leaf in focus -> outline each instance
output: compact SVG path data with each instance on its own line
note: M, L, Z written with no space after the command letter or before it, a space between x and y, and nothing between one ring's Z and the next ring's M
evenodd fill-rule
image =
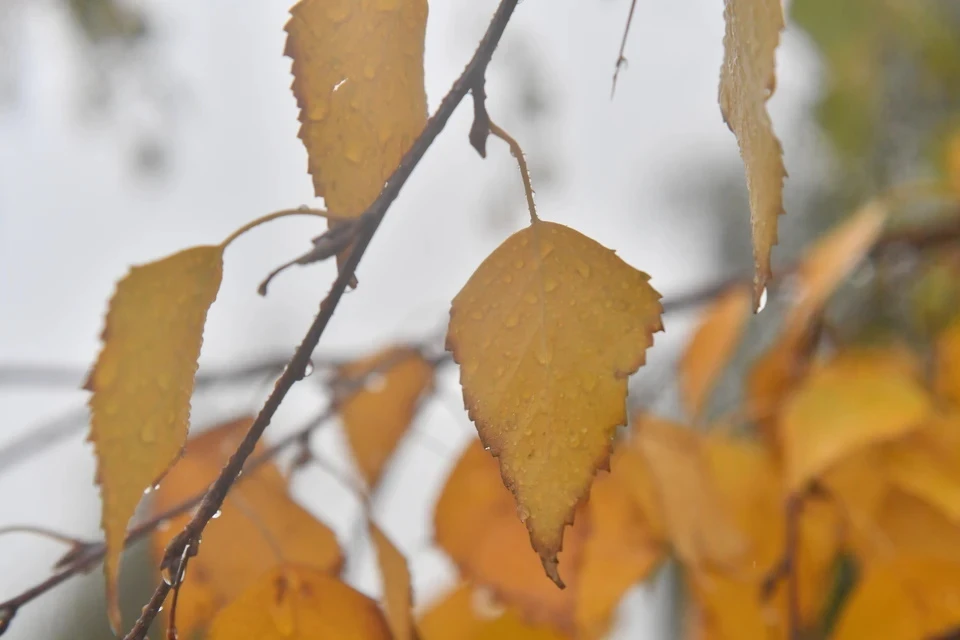
M724 58L721 70L719 100L724 120L737 138L745 169L749 194L755 265L754 288L754 305L756 309L767 282L772 276L770 261L772 246L776 244L778 216L783 212L783 181L787 174L783 162L781 145L774 133L766 105L776 88L775 55L784 21L781 0L725 0L724 17L726 26L724 38Z
M634 498L627 483L632 479L626 471L628 465L644 464L636 452L622 447L611 459L611 472L600 474L592 487L587 505L589 516L589 532L584 544L576 589L576 623L580 638L599 638L605 636L617 606L628 589L651 575L666 555L665 545L648 526L648 516Z
M145 492L159 480L180 455L187 437L191 400L207 312L218 293L222 276L222 246L202 246L191 248L149 264L135 267L118 283L108 311L102 337L103 347L83 388L92 391L90 440L94 445L98 463L97 476L103 502L102 521L107 547L104 563L108 613L113 629L121 629L117 587L120 560L128 523Z
M861 261L879 237L886 219L886 209L877 202L867 204L816 242L803 258L794 275L793 304L784 322L784 326L776 344L759 359L750 371L746 385L749 414L759 421L767 419L781 403L785 395L803 373L811 325L837 287Z
M659 294L648 284L648 276L625 263L610 250L566 226L537 220L505 241L479 267L453 301L446 346L459 364L465 404L483 442L498 459L504 483L513 493L547 575L561 586L556 557L562 545L564 527L571 522L578 502L587 494L595 472L608 463L615 428L626 422L627 377L642 365L654 331L661 330Z
M903 555L886 562L868 567L841 614L833 638L837 640L860 640L864 638L883 638L887 640L916 640L920 638L947 638L946 633L960 626L960 561L948 561L941 558L919 555Z
M681 397L688 415L695 419L700 415L720 375L734 353L750 316L751 292L740 286L731 288L715 299L702 315L700 323L679 362L679 383Z
M323 197L328 213L339 218L357 218L372 204L426 123L427 109L424 76L424 43L428 9L426 0L382 0L362 3L345 0L301 0L291 10L292 16L285 28L288 35L285 52L292 59L293 89L300 111L300 138L305 145L316 196Z
M411 424L420 400L433 386L434 369L417 350L405 347L395 347L340 367L337 374L343 379L358 379L376 370L381 377L369 380L364 388L348 397L339 409L348 441L358 466L369 487L376 486L390 458Z
M273 463L267 463L244 473L228 494L219 517L210 521L204 530L201 552L189 562L188 578L181 587L177 607L177 626L184 638L207 625L219 609L239 595L243 589L264 573L287 561L331 573L338 573L342 564L342 556L335 536L330 529L297 504L288 494L287 483ZM183 457L154 492L150 511L155 515L164 512L205 491L216 478L245 435L253 418L241 418L207 431L189 440ZM153 534L151 544L155 557L160 559L167 545L189 520L191 514L185 513L170 520ZM259 442L255 454L264 450Z
M370 527L371 536L376 550L382 577L386 617L394 640L416 640L416 630L412 612L413 598L410 573L405 557L379 528L371 522Z
M341 640L392 640L390 630L376 602L327 573L295 564L286 564L276 568L259 578L219 612L211 624L209 640L314 640L327 638Z
M877 367L877 360L856 351L836 358L813 371L787 399L781 416L779 434L783 452L786 489L799 494L808 482L818 477L833 464L865 447L902 436L921 426L932 410L931 402L925 391L913 377L901 371Z
M473 441L466 449L448 478L435 507L434 522L436 542L451 558L465 578L478 585L489 588L507 605L516 607L526 618L534 622L548 622L561 629L573 628L575 589L560 590L544 574L536 553L531 549L529 533L519 519L515 500L504 486L496 462L483 448L479 441ZM572 568L579 566L583 536L587 526L584 518L580 518L567 536L560 556ZM578 577L574 570L568 578L573 585Z
M739 563L747 550L747 540L737 526L718 492L702 436L693 430L653 416L645 416L635 422L636 434L635 443L641 451L657 487L671 543L682 560L692 566L707 565L731 566Z

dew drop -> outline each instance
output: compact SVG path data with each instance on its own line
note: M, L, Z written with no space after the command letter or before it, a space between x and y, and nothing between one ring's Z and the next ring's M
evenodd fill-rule
M482 320L484 316L484 315L481 311L477 310L471 312L470 317L475 320Z
M525 262L521 259L519 259L515 261L513 266L517 269L521 269L525 266Z
M588 264L582 261L578 261L576 269L580 276L587 278L590 276L591 270Z
M551 278L544 281L544 290L547 292L551 292L555 290L558 286L558 282Z
M160 569L161 578L167 586L175 586L175 577L172 571L168 566L164 565Z
M552 360L552 354L547 348L543 347L537 349L536 354L536 358L539 363L544 366L551 364Z
M510 274L504 274L501 280L502 280L503 283L508 284L512 282L513 278L514 277Z
M222 514L222 510L218 509L212 516L212 519L216 519L220 518Z
M312 361L308 361L305 367L304 372L304 377L308 377L312 375L315 371L315 367Z
M554 250L554 245L550 242L543 242L540 247L540 258L544 259L550 255Z
M761 292L757 309L757 313L763 311L767 304L768 295L766 286Z
M524 299L527 303L532 304L537 303L539 299L537 295L531 292L529 292L524 295Z
M516 327L519 323L519 316L516 314L511 314L505 319L504 324L506 327L511 328Z
M143 491L143 495L148 495L152 493L154 489L153 488L152 486L147 486Z

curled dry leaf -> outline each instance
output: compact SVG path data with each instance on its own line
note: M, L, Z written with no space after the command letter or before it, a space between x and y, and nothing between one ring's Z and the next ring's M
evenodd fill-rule
M517 608L527 618L535 622L548 622L562 629L573 628L574 589L560 590L545 576L534 551L530 548L529 535L517 515L516 502L504 486L495 461L482 447L479 441L474 441L464 452L448 478L435 508L434 520L435 536L438 545L450 556L465 578L476 584L489 588L504 602ZM566 541L560 556L571 568L577 568L586 522L577 521ZM576 571L569 571L571 584L576 581Z
M724 18L726 26L724 38L724 56L720 80L719 101L724 120L737 138L745 168L750 205L755 264L754 305L758 309L761 296L771 275L770 257L772 246L776 244L778 216L783 212L783 181L787 174L783 162L781 145L774 133L765 104L776 88L775 55L784 21L781 0L725 0Z
M833 636L837 640L859 640L865 638L882 638L892 640L914 640L918 638L952 638L960 624L960 561L922 555L911 555L902 556L868 567L843 610Z
M751 414L758 421L766 420L781 403L785 394L802 375L809 350L808 342L811 325L838 286L861 261L880 236L887 216L886 208L880 202L870 202L820 239L805 255L793 277L792 304L777 342L756 363L749 374L746 385L748 406Z
M625 403L628 376L642 365L654 332L661 330L659 294L648 284L648 276L619 259L612 251L564 225L535 220L529 227L511 236L482 263L453 301L446 345L459 365L465 404L483 442L499 460L502 478L514 496L548 576L562 586L556 563L565 525L571 523L577 503L586 496L596 470L607 465L615 428L626 422Z
M337 373L345 379L356 379L377 370L380 376L369 381L365 388L351 395L340 407L340 414L344 424L347 438L357 464L369 487L375 487L396 447L409 428L422 397L432 389L435 369L417 350L406 347L395 347L345 365Z
M331 638L342 640L392 640L390 630L379 608L375 602L329 574L296 564L286 564L272 570L259 578L221 611L212 622L209 640L313 640Z
M390 628L393 640L417 640L417 635L412 611L413 595L409 570L406 559L380 528L371 522L370 531L373 543L376 550L383 583L386 619Z
M751 292L745 287L735 286L716 298L704 312L697 329L680 359L679 366L679 385L682 400L689 416L695 419L699 416L724 368L734 354L750 315Z
M179 456L187 436L191 399L207 312L216 297L222 278L222 246L202 246L188 249L158 261L132 268L128 275L119 282L109 307L102 336L103 347L84 387L93 392L89 402L91 413L90 441L94 444L98 464L97 477L103 501L102 524L105 533L107 550L104 563L108 615L115 631L121 628L117 586L120 559L128 523L144 493L156 483Z
M738 563L748 549L748 541L737 526L717 489L714 471L704 450L705 445L701 435L693 430L659 418L645 416L635 421L636 439L631 443L639 448L657 491L669 539L681 559L692 566L732 566Z
M384 0L362 3L344 0L302 0L291 9L291 18L286 27L288 37L285 52L293 61L293 89L300 111L300 135L308 154L308 165L316 195L324 198L328 212L337 217L359 217L374 200L426 123L427 111L424 77L424 41L428 9L426 0Z
M854 351L839 356L815 369L793 392L786 401L780 418L778 434L782 447L786 490L800 494L806 485L842 459L866 447L895 439L921 427L931 414L932 404L926 392L914 378L892 363L884 368L882 355Z
M209 522L204 531L201 552L189 562L188 577L180 588L176 621L181 636L188 638L208 624L218 610L264 573L287 560L323 572L338 573L342 563L342 556L335 536L331 530L298 505L288 494L286 480L272 463L266 463L255 469L244 473L228 494L220 516ZM252 418L242 418L219 426L189 440L184 456L153 493L152 512L162 513L204 490L213 482L252 424ZM155 557L161 558L167 545L189 520L189 513L172 519L153 534L151 544Z

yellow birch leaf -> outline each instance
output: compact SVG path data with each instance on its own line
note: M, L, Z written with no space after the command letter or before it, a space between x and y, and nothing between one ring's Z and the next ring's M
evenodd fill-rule
M703 314L698 327L679 362L679 385L682 400L689 416L695 419L699 416L724 368L734 353L750 315L750 291L742 287L733 287L713 301Z
M611 459L611 472L599 475L592 488L587 505L589 517L589 531L584 544L576 588L576 623L580 639L605 637L617 606L628 589L651 575L667 553L662 540L655 539L647 526L647 517L626 485L630 478L625 472L626 466L638 462L627 455L629 450L621 449Z
M616 427L626 422L627 377L644 363L646 350L652 343L652 333L661 329L659 294L648 284L649 276L631 267L602 245L563 225L538 220L509 238L482 263L453 301L446 345L459 365L465 405L482 441L499 460L504 483L515 494L521 515L547 574L561 586L556 557L562 545L564 527L571 522L578 502L588 493L595 471L607 464Z
M508 611L502 616L492 621L485 623L472 638L472 640L568 640L569 636L564 635L549 627L532 625L512 611Z
M560 590L545 576L536 554L530 547L529 534L518 517L516 502L504 486L495 461L482 447L479 441L474 441L464 452L448 478L436 505L434 517L435 538L439 546L444 549L465 577L475 584L489 588L503 602L518 609L528 619L534 622L548 622L562 629L572 628L575 598L575 589ZM579 566L584 530L588 527L582 517L573 528L560 555L574 569ZM576 584L576 570L568 576L571 584Z
M182 636L188 638L207 625L219 609L239 595L243 589L264 573L286 561L332 573L340 571L342 557L336 538L332 531L297 504L288 494L286 480L272 463L266 463L251 471L245 472L228 494L219 517L209 522L204 531L201 552L189 562L188 578L181 587L177 607L177 626ZM153 495L151 510L154 514L162 513L205 491L216 478L252 424L252 418L241 418L207 431L189 440L183 457L164 479ZM169 542L189 520L189 513L169 519L162 530L153 533L151 544L155 557L160 558ZM264 447L259 443L256 452Z
M320 639L355 640L392 640L390 630L377 603L327 573L294 564L285 564L263 575L216 615L211 626L208 640L316 640Z
M642 453L657 487L670 541L683 561L693 566L704 565L731 566L739 562L748 549L748 541L734 521L718 490L702 436L690 429L653 416L636 421L636 445Z
M485 622L502 614L502 608L490 613L475 605L478 593L471 585L464 583L434 601L418 618L417 625L421 640L471 640Z
M761 295L772 275L770 261L772 246L776 244L778 216L783 212L783 181L787 174L783 162L781 145L774 133L765 104L776 88L775 55L784 21L781 0L725 0L724 58L720 78L719 101L724 120L737 138L745 168L750 205L755 264L754 289L754 306L758 307Z
M406 559L385 534L374 524L370 522L370 530L374 546L376 549L383 582L383 589L386 617L394 640L416 640L417 635L412 612L413 600L410 574Z
M316 196L324 198L328 213L339 218L357 218L371 205L426 123L427 109L424 76L424 42L428 9L426 0L379 0L375 2L356 2L352 0L301 0L291 10L292 16L285 28L288 35L285 52L292 59L293 89L300 111L300 138L305 145Z
M348 441L359 469L370 488L376 485L397 446L409 428L421 398L433 387L434 369L417 350L406 347L393 347L371 356L342 366L337 373L346 379L357 378L376 370L383 377L368 383L364 389L352 395L341 405L340 412Z
M97 476L103 502L102 521L107 549L104 563L108 613L113 629L121 629L117 587L120 560L128 523L145 492L157 482L180 455L187 436L191 399L207 312L216 297L222 278L222 246L203 246L191 248L149 264L135 267L118 283L108 311L102 337L103 347L84 387L90 391L91 428L89 438L94 445L98 463Z
M803 373L806 338L813 320L821 311L837 287L861 261L879 237L886 219L886 209L878 202L870 202L815 243L798 266L794 277L793 304L785 319L782 332L775 345L758 360L748 375L747 385L747 401L751 416L758 421L764 421L776 410L786 393Z
M931 413L932 405L925 391L913 377L895 368L877 367L877 359L851 353L836 358L811 373L785 402L780 421L779 434L783 454L786 489L799 494L808 482L818 477L833 464L868 446L892 440L920 427Z
M942 558L923 555L905 555L868 567L841 613L833 636L834 640L861 640L867 638L882 638L886 640L916 640L922 638L947 638L946 633L960 627L960 561L947 561Z

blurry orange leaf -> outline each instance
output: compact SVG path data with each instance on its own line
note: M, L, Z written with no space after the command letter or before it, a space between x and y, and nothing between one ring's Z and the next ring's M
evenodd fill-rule
M348 441L361 472L370 488L376 485L388 461L411 424L420 399L433 385L433 368L416 349L400 347L387 349L374 355L342 366L337 373L347 379L356 379L377 370L382 377L378 380L370 380L363 389L347 398L340 409Z
M946 146L945 155L945 170L948 184L950 188L955 194L960 195L960 131L956 131L951 136Z
M887 471L892 483L908 493L927 502L939 510L955 523L960 523L960 471L945 453L935 448L935 442L911 438L890 447L886 459Z
M447 343L460 367L465 404L485 446L499 459L503 480L514 494L546 573L559 585L557 562L565 525L571 523L577 503L586 495L596 470L608 462L614 429L626 421L627 377L642 365L654 331L661 330L659 294L648 284L648 276L619 259L614 252L566 226L537 220L505 241L480 266L453 301Z
M384 533L374 524L370 522L370 530L374 546L376 549L382 577L386 616L394 640L416 640L416 633L412 611L413 597L411 586L411 579L406 559Z
M783 181L786 176L780 143L773 131L766 104L776 88L775 55L784 21L781 0L725 0L724 58L720 78L719 101L724 120L737 138L745 168L750 200L751 222L755 258L754 303L756 307L771 275L770 258L772 246L777 243L777 218L783 211Z
M710 462L704 450L705 445L701 435L692 430L659 418L645 417L636 423L637 435L636 444L642 452L658 490L661 505L671 541L681 559L695 566L700 564L729 566L738 562L747 550L747 540L738 528L718 491Z
M90 391L91 427L89 439L94 445L98 462L97 480L100 485L103 502L102 525L105 532L107 549L104 565L108 612L114 630L121 628L117 589L119 563L128 523L145 491L153 486L179 456L187 436L191 398L207 312L216 297L222 278L222 246L202 246L188 249L158 261L132 268L126 277L119 282L110 303L102 336L103 347L84 387Z
M679 377L680 393L688 414L695 419L699 416L718 378L734 353L750 315L750 291L742 287L733 287L714 300L704 313L697 330L679 361Z
M202 550L189 564L188 578L181 587L177 607L177 625L183 637L190 637L194 631L206 626L216 612L262 574L286 561L333 573L338 572L343 561L334 533L297 504L288 494L286 481L272 463L266 463L255 469L244 473L228 494L219 517L209 522L204 530ZM189 440L184 456L163 481L153 495L152 512L161 513L204 491L216 478L252 423L252 418L242 418L205 432ZM162 556L165 547L187 522L189 513L169 520L165 527L152 535L152 548L157 557Z
M495 461L482 447L479 441L474 441L465 451L448 478L435 508L435 535L437 543L446 551L465 577L475 583L489 588L507 604L517 607L531 621L548 621L563 629L573 625L574 589L559 590L545 575L536 554L530 547L529 534L518 517L516 502L504 486ZM564 548L560 555L572 569L577 567L582 547L582 535L587 523L578 521L565 541ZM576 573L572 571L568 577L572 585L576 580Z
M638 463L634 452L623 449L615 454L611 461L611 473L601 473L592 487L587 507L589 515L589 531L584 544L576 589L576 622L581 638L597 638L605 636L615 609L627 590L650 575L667 553L663 541L655 539L647 525L648 518L626 485L630 477L624 473L627 466Z
M379 608L375 602L332 576L314 569L293 564L285 564L260 577L218 613L211 624L209 640L314 640L327 638L341 640L392 640L390 630Z
M886 209L879 202L870 202L820 239L807 251L794 276L793 303L784 322L782 333L775 344L756 363L748 376L747 391L751 415L758 420L767 418L777 407L788 390L803 372L804 346L813 322L837 287L861 261L879 237L886 219Z
M867 568L842 612L833 637L837 640L860 640L866 638L883 638L887 640L916 640L920 638L946 638L948 632L960 627L960 562L925 556L904 555Z
M549 627L530 624L514 612L509 611L500 617L484 624L472 638L472 640L567 640L569 636L564 635Z
M808 481L816 478L835 463L865 447L902 436L919 427L931 412L931 402L924 390L915 379L901 371L876 366L877 359L851 353L838 357L815 370L807 377L786 401L780 421L779 436L782 444L785 469L786 490L800 493Z
M328 212L340 218L359 217L374 200L426 123L427 111L424 77L424 43L428 9L426 0L381 0L374 2L302 0L291 9L285 55L292 57L293 89L300 111L300 137L306 148L315 194L324 198Z
M473 589L468 585L462 585L443 597L426 611L420 619L419 626L422 640L564 640L567 636L562 635L548 627L530 625L513 611L483 606L482 591Z
M960 320L950 325L937 339L935 351L936 364L934 386L938 394L945 399L955 404L960 404Z

